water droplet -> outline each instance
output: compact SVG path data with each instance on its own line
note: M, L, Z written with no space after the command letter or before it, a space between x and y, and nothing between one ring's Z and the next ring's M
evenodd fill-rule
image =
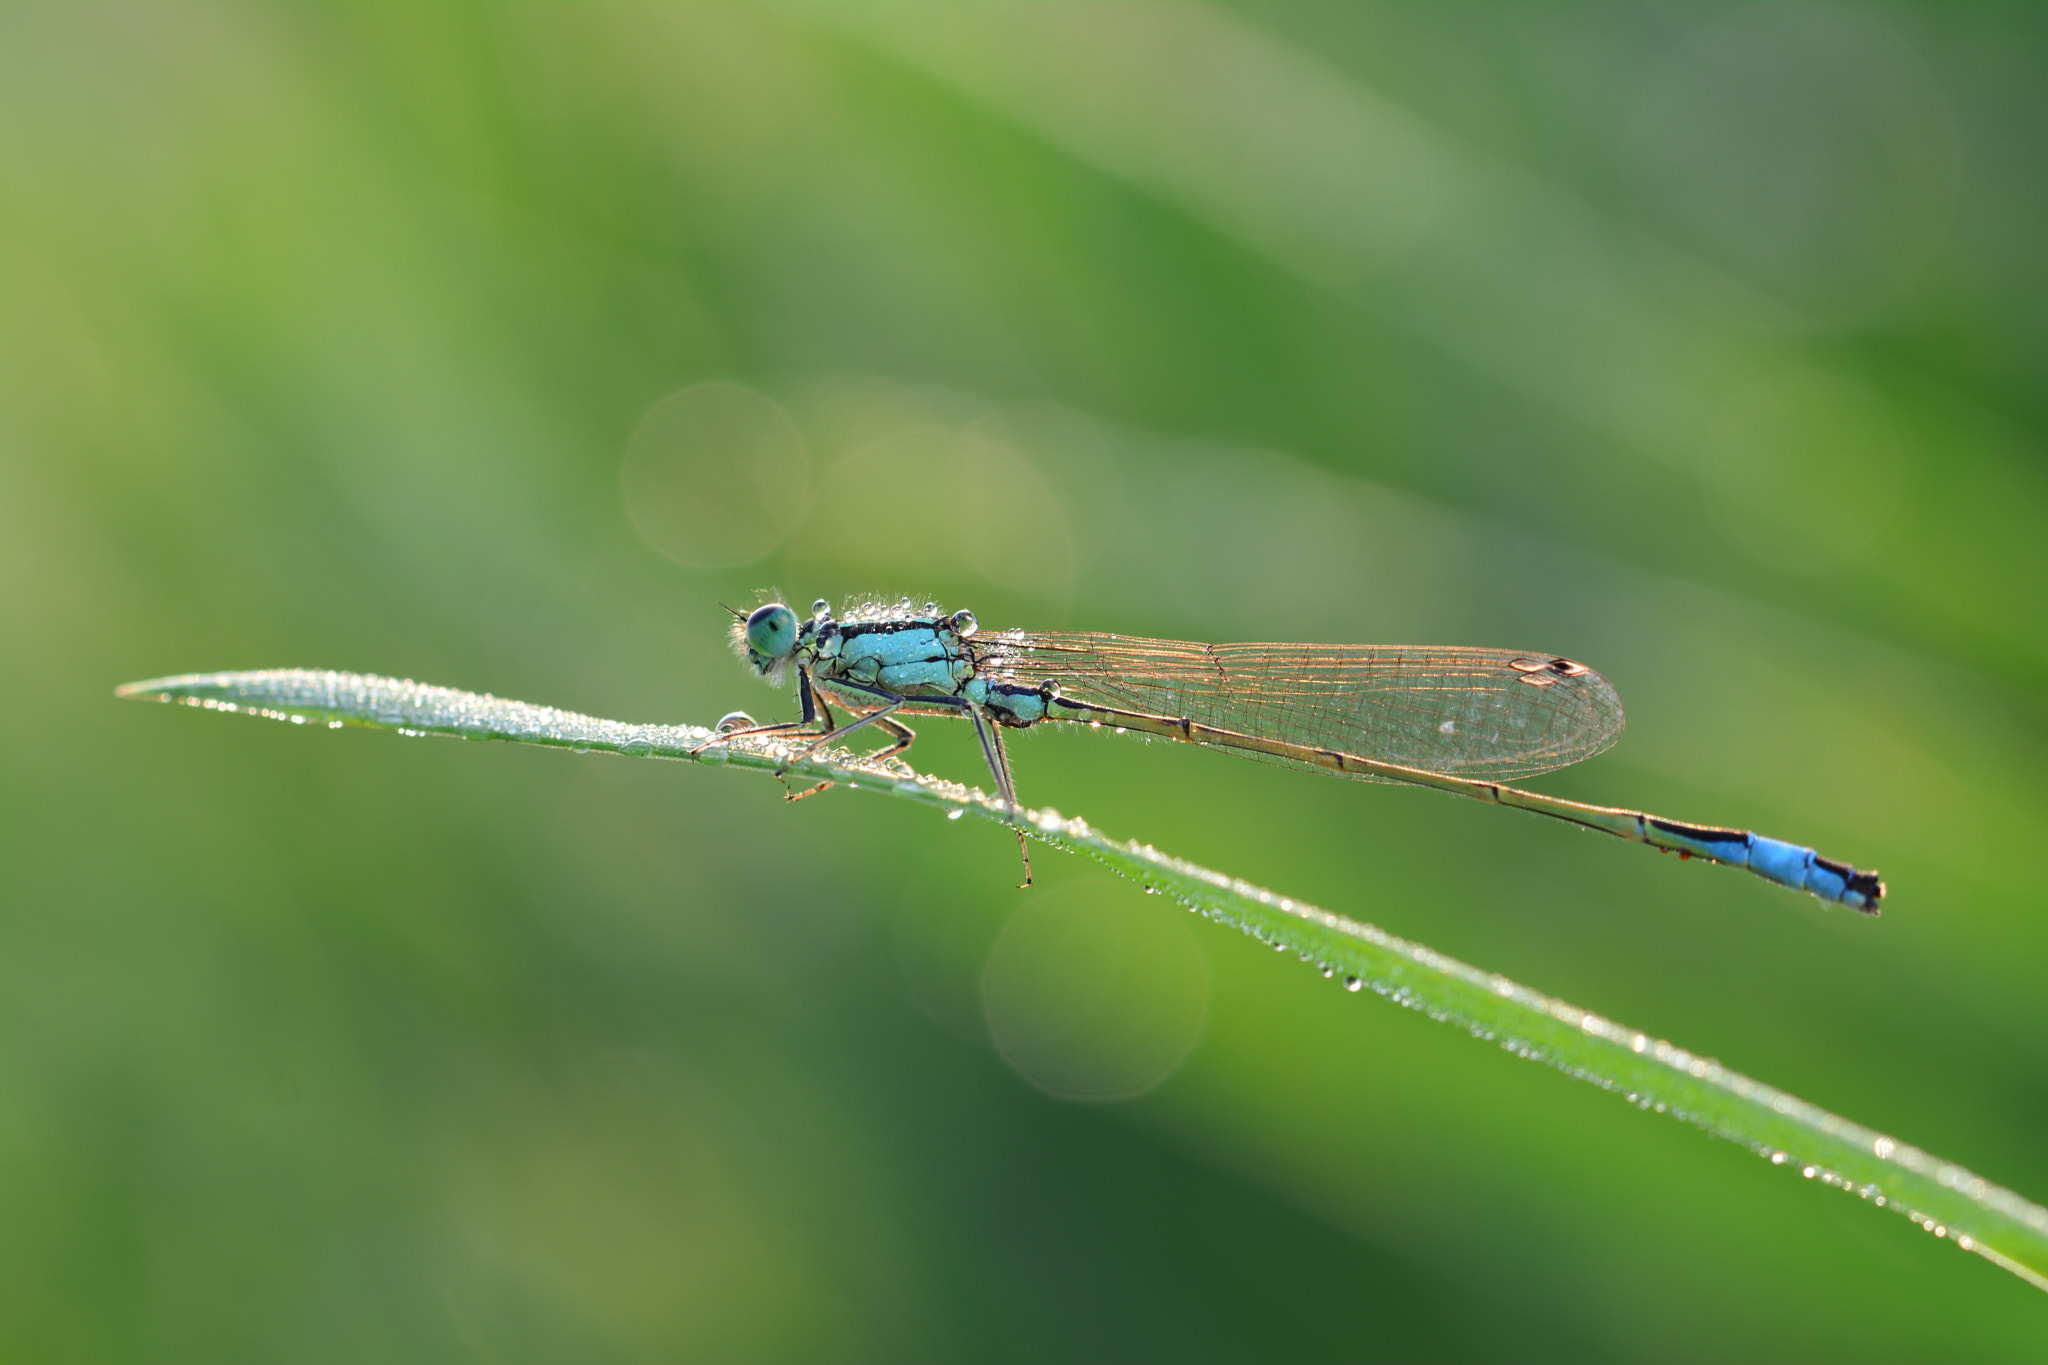
M1144 894L1151 895L1157 895L1161 894L1160 890L1155 886L1147 885L1143 887Z
M582 741L578 741L571 745L572 752L579 754L587 754L590 750L590 745L586 742Z
M923 614L927 616L936 616L938 611L938 606L936 602L928 601L924 605L923 610Z
M1321 974L1326 979L1331 979L1334 975L1334 968L1326 964L1321 966Z
M714 727L716 733L725 734L738 729L755 729L756 723L751 716L743 711L732 711L721 717Z
M963 638L974 636L978 628L978 623L972 611L963 609L954 613L950 619L950 623L955 633Z
M814 602L812 607L814 619L824 619L830 615L830 607L828 601L824 599L819 599Z
M1041 687L1041 696L1048 701L1061 697L1061 684L1056 680L1047 680Z
M1348 974L1344 979L1344 987L1347 991L1355 993L1361 989L1363 983L1359 977Z
M1121 735L1128 733L1126 727L1118 726L1114 728L1116 734Z
M1446 720L1440 724L1438 728L1441 733L1449 735L1455 733L1456 729L1456 724L1455 720Z
M958 807L954 807L947 812L945 817L949 820L959 820L964 814L964 808Z

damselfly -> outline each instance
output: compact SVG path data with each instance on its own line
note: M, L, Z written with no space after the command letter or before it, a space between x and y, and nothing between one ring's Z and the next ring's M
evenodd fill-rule
M916 737L901 715L948 715L969 718L1013 823L1018 804L1002 732L1054 721L1108 727L1226 750L1269 762L1354 778L1416 785L1547 816L1679 854L1743 867L1770 881L1875 915L1885 890L1879 876L1818 855L1814 850L1741 830L1684 824L1637 811L1586 805L1501 784L1581 761L1610 747L1624 726L1623 706L1610 683L1582 663L1546 654L1462 647L1194 643L1085 632L979 631L972 612L914 611L908 602L858 607L839 620L821 600L806 619L781 602L734 614L733 646L761 676L778 685L795 673L801 720L759 727L737 712L726 735L796 732L812 738L790 761L872 725L892 741L875 758L904 752ZM853 713L843 724L832 714L828 697Z

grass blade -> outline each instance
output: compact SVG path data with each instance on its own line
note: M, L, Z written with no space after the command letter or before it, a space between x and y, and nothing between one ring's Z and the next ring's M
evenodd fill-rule
M1110 838L1081 820L1048 809L1022 813L1032 835L1047 843L1078 851L1272 947L1294 951L1357 991L1366 989L1655 1110L1751 1148L1775 1164L1904 1215L1918 1225L2048 1291L2048 1210L1903 1141L1849 1121L1692 1052L1385 932L1137 844ZM795 745L772 736L748 736L703 749L715 732L698 726L634 725L458 690L367 675L303 669L176 676L124 685L117 695L338 727L345 725L690 761L773 773ZM901 761L875 762L832 749L790 766L790 774L805 781L831 780L1000 822L1002 803L966 786L916 773Z

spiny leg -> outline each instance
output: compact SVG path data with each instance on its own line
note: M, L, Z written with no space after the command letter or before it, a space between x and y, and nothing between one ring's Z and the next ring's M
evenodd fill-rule
M1018 889L1028 889L1033 882L1027 835L1020 824L1016 830L1023 870L1023 880ZM1003 759L1005 767L1005 777L1008 775L1007 758L999 731L994 732L998 755ZM1017 815L1017 808L1013 786L1009 800L1011 817L1014 823Z
M998 787L998 792L1005 803L1007 818L1016 830L1024 872L1024 880L1019 889L1028 887L1033 883L1027 837L1018 819L1019 810L1014 785L999 730L980 706L968 702L967 707L985 756Z
M830 731L835 723L828 705L824 705L822 694L814 694L807 673L799 671L799 698L802 716L799 721L741 727L723 731L688 752L694 756L715 745L721 745L735 739L765 734L790 732L821 724L823 730Z
M891 735L895 741L890 746L865 756L863 761L874 762L893 756L907 749L915 738L915 732L900 722L876 712L856 724L873 723ZM818 793L833 785L832 781L823 781L804 791L787 793L787 799L793 801ZM854 729L853 724L844 729Z
M822 693L814 691L807 672L799 670L799 698L802 717L799 721L750 726L720 733L690 751L692 757L715 745L723 744L739 738L804 730L818 725L828 736L836 724ZM788 794L787 799L793 800L822 791L834 784L826 780L803 792ZM786 763L774 773L781 780L788 767Z
M907 727L888 719L892 713L906 703L907 698L897 697L880 707L864 714L842 726L829 730L813 739L807 746L790 757L777 772L778 777L787 771L788 767L808 757L818 749L870 724L883 725L898 739L886 752L892 754L907 748L914 735Z
M872 686L839 680L833 684L836 689L860 693L883 704L842 726L833 725L829 706L821 689L815 692L816 704L827 720L824 732L788 760L778 772L779 777L792 764L807 757L821 747L869 724L879 724L895 737L896 741L881 756L902 752L916 736L902 723L889 720L889 716L908 702L909 698ZM814 692L808 673L799 673L801 691L809 715Z
M867 725L874 724L890 735L894 741L889 746L867 757L868 761L876 761L905 751L915 739L915 732L901 722L891 719L892 713L907 703L908 698L877 688L842 680L834 686L869 696L884 704L841 726L832 725L829 705L822 690L815 690L816 704L828 722L826 731L789 759L776 773L781 778L791 764L802 760L823 746ZM789 799L798 800L828 788L832 783L827 781L801 792L790 793ZM800 690L808 701L814 692L808 673L800 674Z
M892 718L878 717L875 723L893 737L895 742L888 747L866 755L866 761L875 762L895 756L907 750L916 738L915 731L901 722Z

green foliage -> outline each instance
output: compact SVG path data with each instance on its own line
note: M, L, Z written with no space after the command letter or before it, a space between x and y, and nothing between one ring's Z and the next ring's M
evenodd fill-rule
M2048 1198L2048 897L2037 854L2048 819L2048 277L2039 243L2048 166L2048 9L2022 6L1107 5L0 5L0 1359L890 1360L2038 1360L2041 1295L1857 1200L1397 1009L1380 1009L1079 859L1043 854L1024 896L1008 831L842 790L786 805L774 783L486 745L379 743L116 705L115 680L282 661L439 679L609 716L793 719L795 704L732 658L724 604L911 593L1008 625L1195 639L1467 643L1583 658L1618 686L1630 724L1613 750L1539 784L1565 797L1762 830L1883 871L1892 892L1876 923L1722 870L1463 803L1105 736L1019 735L1020 792L1574 1001ZM919 770L979 781L973 736L933 721L910 754Z

